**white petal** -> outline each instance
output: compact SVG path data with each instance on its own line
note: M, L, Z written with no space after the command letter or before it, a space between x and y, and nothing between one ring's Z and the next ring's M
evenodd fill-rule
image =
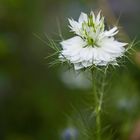
M97 48L96 51L97 54L95 58L93 59L97 60L104 61L109 61L110 60L110 56L105 52L101 49L103 48Z
M80 55L76 55L72 57L71 57L70 61L73 63L79 63L81 60L79 56Z
M75 64L74 65L75 70L79 70L84 67L79 63L77 63Z
M78 63L82 61L79 54L79 50L75 51L73 54L71 51L70 57L71 55L70 61L73 63Z
M92 56L93 62L97 56L96 48L93 48L91 52L92 52Z
M107 31L104 32L105 36L113 36L117 34L118 32L118 28L117 27L113 27L111 30Z
M96 23L99 24L100 22L100 16L101 12L100 10L96 18Z
M69 26L72 31L79 35L80 35L80 29L82 28L82 24L77 22L78 21L76 21L72 19L68 19L70 24L70 26Z
M90 14L92 15L93 23L95 22L95 15L93 11L92 10Z
M92 63L93 56L92 49L94 48L90 47L87 49L89 50L87 58L87 60L91 62Z
M87 60L88 62L89 58L89 48L87 46L86 48L82 48L79 53L80 54L80 58L83 60Z
M93 64L91 62L87 61L83 61L82 64L85 68L91 66Z
M85 46L85 43L81 37L77 36L74 37L67 40L65 40L60 43L63 49L70 49L70 48L72 49L76 48L74 49L78 48L81 48ZM75 50L73 50L73 51L74 51Z
M123 47L127 45L127 43L125 43L119 42L111 38L109 38L103 41L101 47L102 45L102 49L106 52L110 53L110 55L114 55L115 57L119 57L119 55L121 55L124 51L125 53L125 48Z
M86 14L82 12L80 16L78 21L83 23L84 21L87 22L88 21L88 17L87 14Z
M111 64L115 66L119 66L116 60L115 60L110 63Z

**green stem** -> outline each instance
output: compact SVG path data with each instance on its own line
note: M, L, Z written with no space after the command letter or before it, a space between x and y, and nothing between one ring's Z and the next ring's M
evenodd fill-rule
M97 140L101 140L101 120L100 111L98 111L98 114L96 111L97 115L96 113L96 118L97 132Z
M93 87L93 91L95 103L95 107L96 119L96 140L101 140L101 112L103 99L104 91L105 82L106 72L104 73L100 89L101 89L100 92L99 96L96 88L96 79L97 78L99 77L96 77L96 75L97 74L96 71L94 76L93 71L92 72L92 76ZM94 79L93 77L94 77L95 77Z
M95 107L96 117L96 134L97 140L101 140L101 109L100 98L96 98L97 96L97 92L94 92L95 97L96 95L95 99L96 109Z

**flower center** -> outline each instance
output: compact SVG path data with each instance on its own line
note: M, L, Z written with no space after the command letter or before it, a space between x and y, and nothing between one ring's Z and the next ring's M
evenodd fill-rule
M83 35L82 36L83 40L85 40L87 44L87 46L93 46L91 47L97 46L97 42L96 38L91 37L94 35L92 35L93 33L96 34L96 32L94 28L93 27L89 27L89 25L87 26L86 22L84 26L83 24Z
M87 38L87 44L90 46L94 47L96 44L93 38Z
M82 35L81 37L86 41L87 45L85 47L91 46L94 47L99 47L98 43L97 42L99 33L104 31L104 18L102 18L101 17L100 22L97 22L91 13L88 17L88 21L86 22L85 20L82 24Z

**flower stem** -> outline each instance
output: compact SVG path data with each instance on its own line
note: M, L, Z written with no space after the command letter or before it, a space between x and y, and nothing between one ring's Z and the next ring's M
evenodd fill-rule
M101 140L101 122L100 111L98 111L98 113L96 114L96 118L97 132L97 140Z
M94 95L96 96L95 99L96 108L95 106L96 120L96 138L97 140L101 140L101 109L100 98L96 98L97 96L97 92L94 92Z
M93 75L93 70L92 72L92 76L93 90L95 105L96 120L95 123L96 121L96 140L101 140L101 127L102 129L101 122L101 113L103 100L104 90L105 82L106 74L106 70L105 73L101 76L103 76L102 79L103 80L99 82L101 82L101 86L98 90L98 93L97 90L97 86L96 82L98 81L96 81L98 77L96 71Z

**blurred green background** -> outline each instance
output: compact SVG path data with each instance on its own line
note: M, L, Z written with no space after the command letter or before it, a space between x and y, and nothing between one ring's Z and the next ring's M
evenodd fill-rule
M49 68L49 60L44 59L51 51L46 45L34 36L35 33L44 38L44 33L53 38L58 38L58 25L59 25L65 38L70 37L67 18L70 17L77 19L81 11L89 13L91 10L96 11L102 9L103 13L107 18L107 22L113 25L119 18L119 23L123 28L122 32L123 38L128 39L128 35L132 41L136 37L136 41L140 40L140 20L139 16L140 12L140 0L0 0L0 140L56 140L61 139L61 132L68 127L67 116L75 116L72 106L76 106L79 110L83 108L84 104L83 102L87 97L87 92L89 92L89 86L84 79L80 79L83 83L76 83L75 78L69 79L60 67L55 67ZM103 117L104 125L110 125L110 130L106 132L106 138L109 132L113 132L113 140L117 139L122 140L129 139L140 140L133 137L136 137L135 130L138 126L134 127L140 119L140 59L139 44L136 47L137 53L131 57L133 62L126 62L126 66L117 70L113 76L109 90L105 98L105 106L106 112Z

